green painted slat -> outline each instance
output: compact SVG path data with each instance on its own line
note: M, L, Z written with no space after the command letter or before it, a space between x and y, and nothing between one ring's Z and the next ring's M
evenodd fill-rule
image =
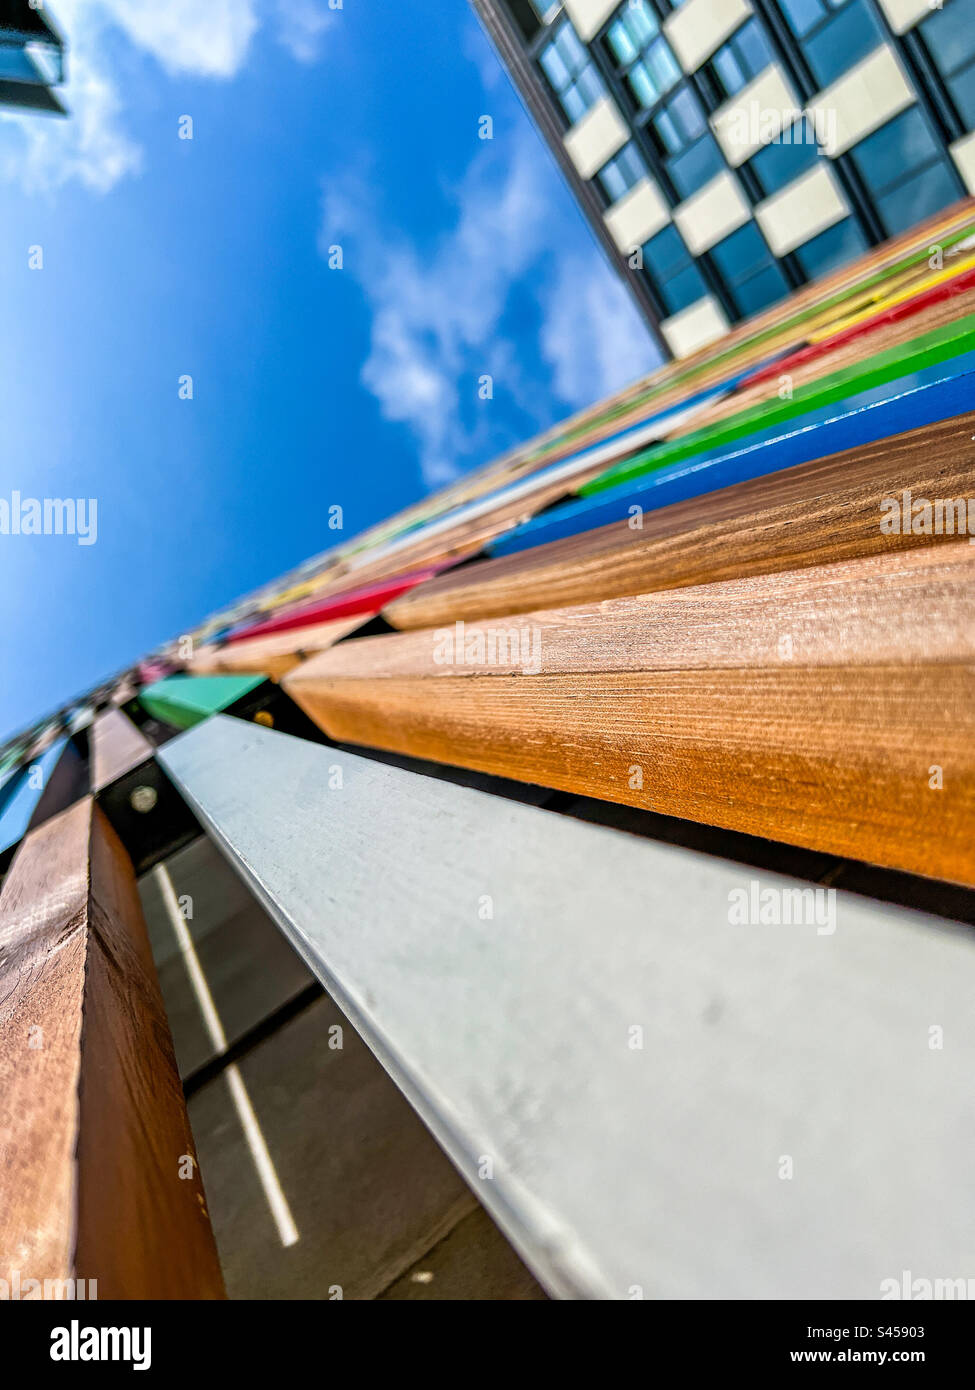
M757 431L789 421L812 410L827 407L847 397L939 363L965 352L975 350L975 313L875 355L854 366L839 370L797 389L791 399L781 401L777 396L726 419L670 442L643 450L581 486L578 491L583 497L595 494L666 465L677 463L701 451L729 446Z
M140 703L149 714L178 728L187 729L216 713L224 710L262 684L266 678L261 675L177 676L165 678L143 689L139 696Z
M690 385L696 377L725 363L731 365L739 354L773 338L791 328L797 328L814 317L876 287L928 259L931 247L925 246L862 281L852 283L830 297L807 306L797 313L737 343L703 362L691 366L664 382L651 384L644 393L621 404L615 404L593 416L577 427L562 433L528 458L542 457L549 451L592 429L597 424L608 423L619 414L650 403L657 395L678 385ZM973 235L975 228L974 222L958 229L948 236L934 239L944 251Z

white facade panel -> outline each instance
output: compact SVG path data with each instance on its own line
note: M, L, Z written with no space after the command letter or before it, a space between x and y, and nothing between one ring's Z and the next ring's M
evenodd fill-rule
M622 146L628 138L629 131L614 102L609 98L602 98L564 135L564 145L578 173L585 179L591 178Z

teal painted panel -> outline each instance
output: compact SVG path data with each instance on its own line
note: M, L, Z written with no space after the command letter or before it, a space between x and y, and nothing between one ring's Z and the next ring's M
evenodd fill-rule
M194 676L177 675L167 677L143 689L139 695L140 704L152 716L181 729L187 729L216 713L222 711L264 683L266 679L263 675L240 675Z

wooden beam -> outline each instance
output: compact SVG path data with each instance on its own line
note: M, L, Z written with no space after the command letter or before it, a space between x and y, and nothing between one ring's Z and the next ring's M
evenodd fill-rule
M975 381L975 356L974 352L872 391L863 392L834 407L826 407L786 424L763 430L736 445L700 453L643 474L600 493L582 496L520 525L489 541L486 548L493 554L511 554L566 536L592 530L613 521L629 522L632 517L749 480L785 470L957 416L971 408Z
M975 884L975 700L975 548L955 544L501 620L465 629L459 641L450 628L354 641L312 659L285 677L284 687L329 736L605 799L966 884ZM510 659L497 659L502 640Z
M881 1280L902 1268L906 1249L919 1269L963 1270L975 1238L969 1150L957 1141L970 1113L970 1059L975 1043L975 939L968 929L837 891L830 930L827 891L819 889L823 925L736 925L729 904L814 892L812 885L507 801L218 716L168 744L160 756L218 842L398 1084L548 1291L566 1298L699 1297L880 1297ZM927 1031L932 1017L951 1040L932 1067ZM790 1155L796 1180L783 1182L782 1155ZM463 680L469 690L503 680Z
M91 790L97 793L141 765L152 760L154 753L152 746L127 716L118 707L106 710L97 716L90 730Z
M557 607L791 569L953 540L950 536L881 533L881 498L902 495L906 489L917 499L975 497L975 455L972 451L975 411L805 464L646 513L640 530L631 529L628 519L528 550L478 563L420 586L384 609L384 618L399 628L437 627L445 623Z
M232 643L221 647L211 646L200 648L185 668L193 674L230 673L249 673L262 674L276 681L311 654L328 648L360 628L369 619L361 614L350 617L320 623Z
M17 1270L21 1279L97 1281L97 1298L220 1298L223 1287L177 1071L132 870L112 829L89 797L27 835L0 895L0 1114L7 1196L0 1209L0 1271Z

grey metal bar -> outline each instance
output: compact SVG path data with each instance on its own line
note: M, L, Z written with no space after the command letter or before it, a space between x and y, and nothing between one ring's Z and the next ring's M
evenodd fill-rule
M961 926L792 881L401 770L219 716L168 743L157 755L220 845L397 1081L476 1193L550 1292L560 1297L881 1297L887 1279L972 1276L975 1222L968 1140L975 1116L970 1060L974 1043L975 938Z

